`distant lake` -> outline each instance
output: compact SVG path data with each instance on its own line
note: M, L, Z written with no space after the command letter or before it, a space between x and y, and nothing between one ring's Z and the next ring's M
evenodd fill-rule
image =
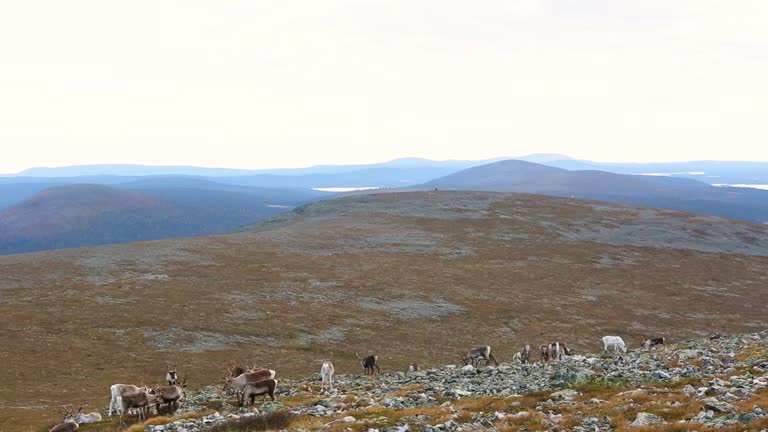
M713 186L726 187L734 187L753 188L757 189L768 190L768 184L713 184Z
M380 189L380 187L333 187L329 188L313 188L313 190L328 192L346 192L366 190Z

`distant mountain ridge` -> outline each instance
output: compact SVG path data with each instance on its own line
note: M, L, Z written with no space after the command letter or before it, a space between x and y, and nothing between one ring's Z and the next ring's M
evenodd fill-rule
M507 160L471 168L425 183L424 188L526 193L606 201L709 214L758 222L768 222L768 191L746 188L715 187L692 179L619 174L595 170L570 171L559 168L517 160Z

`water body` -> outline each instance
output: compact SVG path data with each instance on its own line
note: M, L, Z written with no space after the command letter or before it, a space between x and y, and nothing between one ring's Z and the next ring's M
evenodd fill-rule
M329 188L313 188L313 190L321 191L326 192L348 192L366 190L380 189L380 187L331 187Z
M734 187L753 188L757 189L768 190L768 184L713 184L713 186L724 187Z

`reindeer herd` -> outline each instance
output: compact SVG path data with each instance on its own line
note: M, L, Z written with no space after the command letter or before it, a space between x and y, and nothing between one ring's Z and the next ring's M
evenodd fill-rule
M166 404L169 413L174 414L180 404L186 397L187 378L179 382L176 367L168 367L166 375L167 386L148 387L125 384L115 384L110 387L111 397L107 414L111 417L115 411L120 415L120 423L124 424L123 415L134 410L140 420L145 418L153 406L156 413L160 413L161 405ZM278 382L275 370L253 367L246 369L230 361L226 366L227 374L222 380L223 385L222 393L236 395L239 407L254 405L256 396L269 397L274 402ZM101 414L97 412L85 414L81 406L76 413L65 407L64 422L53 427L49 432L73 432L78 430L81 423L91 423L103 421ZM482 366L495 366L499 364L488 345L484 345L459 354L462 365ZM571 356L572 352L564 343L557 341L552 343L540 345L539 356L542 362L562 362L565 356ZM333 391L333 376L335 372L332 358L323 360L320 368L321 384L320 391ZM620 336L604 336L602 340L604 352L612 352L621 356L628 351L626 343ZM363 357L355 353L358 362L366 375L381 374L378 355L370 355ZM524 364L532 362L532 346L527 344L513 356L513 362ZM641 346L648 349L665 344L665 338L657 337L643 340ZM416 372L420 370L419 363L411 363L406 372Z

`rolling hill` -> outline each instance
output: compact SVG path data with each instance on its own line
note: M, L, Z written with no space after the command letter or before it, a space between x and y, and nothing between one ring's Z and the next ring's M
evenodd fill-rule
M32 197L0 212L0 254L15 253L103 244L222 233L290 209L295 205L304 203L325 195L319 192L263 189L237 187L192 179L146 179L116 187L97 185L69 185L52 187L39 192Z
M593 170L574 171L518 160L507 160L470 168L426 183L424 188L530 193L640 205L709 214L758 222L768 222L768 191L746 188L715 187L692 179L619 174Z
M747 333L768 327L763 304L768 276L768 226L679 212L538 195L457 191L433 191L363 195L314 202L231 234L0 256L0 345L15 348L0 351L0 428L39 423L50 418L62 403L85 404L98 409L108 403L108 386L117 382L160 383L167 363L176 364L194 388L216 382L227 359L276 369L280 377L295 377L317 372L319 359L333 352L337 373L358 373L354 352L377 352L384 370L402 370L412 361L427 366L453 362L457 352L479 344L490 344L500 361L507 361L523 345L562 340L578 352L600 350L600 336L621 334L632 348L642 336L663 335L671 342L710 335L713 331ZM40 375L39 370L57 370L56 374ZM47 386L62 389L52 395Z

